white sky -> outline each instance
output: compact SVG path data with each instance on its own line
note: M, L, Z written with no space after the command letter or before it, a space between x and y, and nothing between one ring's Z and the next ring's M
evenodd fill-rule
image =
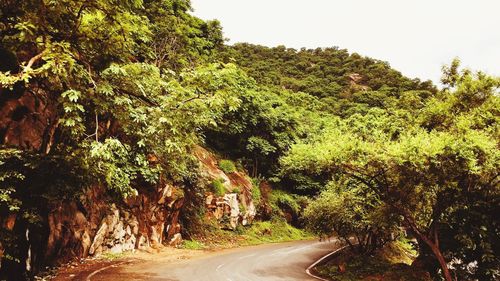
M217 19L222 23L225 37L230 39L229 43L246 42L268 46L284 45L295 48L305 47L310 48L335 46L388 62L407 76L439 81L441 65L449 63L457 55L465 66L477 70L482 70L494 75L500 76L500 0L303 0L191 0L195 15L206 20Z

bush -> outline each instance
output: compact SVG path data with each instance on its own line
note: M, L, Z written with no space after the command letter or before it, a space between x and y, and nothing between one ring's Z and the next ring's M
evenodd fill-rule
M220 160L219 163L219 167L224 173L229 174L227 173L232 173L236 172L236 167L234 163L230 160Z
M252 189L251 191L252 195L252 199L254 203L255 206L258 206L260 204L261 200L261 192L259 187L257 183L256 185L254 181L252 181Z
M387 218L383 215L385 210L383 205L375 194L371 190L367 190L357 186L350 182L340 181L338 182L331 182L328 188L324 191L312 202L307 207L304 212L304 219L307 221L308 227L311 231L319 235L330 235L335 234L345 241L351 240L353 236L357 239L355 247L359 253L370 253L381 247L387 242L391 240L391 233L396 233L400 230L397 227L397 218Z
M380 249L371 255L356 255L356 253L347 251L342 253L342 255L335 257L326 263L315 268L320 275L324 277L328 277L332 280L342 281L363 280L375 280L374 276L378 276L377 280L396 281L396 280L419 281L428 281L432 280L428 273L419 268L410 266L416 256L416 252L408 242L402 240L390 242ZM338 268L340 264L345 264L345 272L339 272Z
M239 202L239 207L240 213L245 214L247 210L245 205L240 203Z
M184 202L180 213L179 214L179 219L181 226L181 233L183 238L190 239L194 235L205 232L207 228L205 217L206 210L205 203L205 199L206 184L194 177L186 179L182 194L183 194Z
M216 196L225 196L223 195L227 192L226 191L224 184L224 179L220 178L213 180L211 184L211 188L213 192Z
M271 194L270 201L272 207L274 211L276 211L280 212L283 210L291 211L296 217L300 212L301 208L299 204L297 202L296 198L292 195L280 190L273 190Z

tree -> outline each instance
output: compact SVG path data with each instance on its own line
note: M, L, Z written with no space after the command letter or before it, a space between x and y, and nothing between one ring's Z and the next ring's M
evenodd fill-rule
M12 218L13 227L2 229L1 242L6 251L2 256L2 260L16 261L9 269L2 265L2 269L21 273L27 253L26 229L39 227L45 223L48 203L52 200L73 199L86 187L98 184L107 188L109 194L125 197L134 196L138 185L153 185L166 176L177 182L187 181L196 173L190 151L194 144L202 143L202 130L217 123L223 111L233 111L239 105L237 69L231 65L211 64L197 68L198 63L207 61L209 56L222 42L220 27L216 22L205 22L189 14L189 1L141 1L81 0L58 1L7 1L0 3L0 36L2 60L0 71L0 110L10 111L13 103L16 107L12 114L2 114L0 122L0 216L2 220ZM13 126L20 123L27 125L24 131ZM7 136L17 133L19 139L15 142ZM160 47L163 36L171 40ZM29 233L43 237L43 231ZM9 237L16 237L14 243L8 244ZM55 171L49 172L50 163Z
M279 157L284 154L295 140L303 136L321 124L321 117L314 109L319 103L317 99L307 94L301 93L292 93L285 91L274 91L265 87L256 85L254 80L245 75L247 83L241 87L238 97L241 101L241 105L236 110L225 112L220 123L217 127L210 128L206 131L208 144L216 149L234 157L243 159L247 167L255 178L257 175L270 176L277 172Z
M396 93L412 90L427 90L433 92L437 91L430 81L422 82L417 79L409 79L390 67L389 63L358 55L357 53L349 54L347 50L336 47L297 50L280 46L273 48L243 43L230 46L225 46L218 55L223 62L233 61L237 64L259 83L268 86L287 89L294 92L304 92L320 98L344 99L346 92L357 92L357 89L369 89L376 91L390 88Z
M307 222L307 226L315 233L321 236L329 236L334 233L347 243L351 249L356 251L361 254L371 254L393 238L398 231L397 226L397 217L393 217L389 220L390 215L386 214L386 208L375 193L360 186L356 180L348 179L341 179L329 182L329 187L325 190L313 201L308 205L304 212L304 217ZM353 239L356 243L351 243Z
M448 215L467 206L462 205L465 199L471 194L478 192L499 193L498 175L500 159L498 127L498 110L492 107L498 104L498 94L499 80L480 73L474 76L469 71L465 71L453 79L458 83L450 90L445 90L440 99L431 100L427 106L421 110L421 126L415 126L411 121L395 134L387 133L387 128L370 126L366 121L366 127L360 132L357 127L343 126L332 129L320 136L293 146L289 154L281 160L286 174L298 171L307 171L312 174L318 174L328 170L332 175L340 174L356 180L375 193L393 213L402 216L404 224L418 239L422 247L429 247L440 265L445 280L453 280L441 247L441 231L450 223ZM444 118L443 122L430 125L429 121L436 118L436 113ZM450 111L446 112L432 108L444 103Z

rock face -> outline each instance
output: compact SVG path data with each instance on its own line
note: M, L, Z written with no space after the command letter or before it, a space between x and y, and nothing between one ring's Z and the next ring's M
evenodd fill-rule
M30 263L44 265L68 261L75 258L82 258L107 253L118 253L140 249L157 249L164 245L177 246L182 242L181 229L179 218L184 199L181 192L177 192L180 188L165 180L154 186L138 188L138 195L125 200L110 196L108 191L103 186L94 186L86 189L78 199L51 202L46 208L47 212L43 220L43 227L40 231L30 231L34 235L38 235L38 240L30 238L26 245L26 249L30 249L32 256ZM207 218L217 220L223 228L234 229L239 225L246 225L252 223L256 213L251 193L252 184L246 175L241 172L226 174L218 168L216 159L213 154L198 146L194 153L199 159L203 179L208 184L215 179L224 179L225 194L218 196L209 191L206 195ZM15 216L1 219L1 228L12 229L18 224ZM36 248L35 243L45 246ZM0 244L0 258L3 251Z
M224 204L226 204L229 208L229 224L232 229L236 229L239 219L240 215L240 211L239 207L238 198L237 194L225 194L224 197Z
M54 114L56 111L52 104L39 100L34 99L31 94L24 92L19 93L19 96L14 93L7 93L8 90L0 88L0 144L6 144L28 150L34 150L46 152L50 151L50 140L53 136L57 121Z
M239 224L246 225L251 224L256 214L256 209L252 199L252 184L247 175L241 172L236 171L228 174L224 173L217 165L217 160L212 153L201 147L195 148L195 155L201 163L201 170L206 182L211 182L217 179L222 181L226 192L223 196L217 196L211 192L206 194L206 207L208 211L208 216L216 219L224 228L235 229Z
M53 207L48 217L48 223L49 231L46 255L47 260L65 260L76 257L84 257L107 253L118 253L139 249L158 248L170 242L174 236L179 241L181 228L178 219L184 198L177 198L172 191L176 188L169 184L164 184L154 190L144 190L137 196L122 202L114 202L111 198L107 198L103 189L97 187L89 189L81 198L79 202L61 202Z
M81 196L80 200L72 202L59 202L50 207L50 211L47 218L48 226L47 248L44 254L46 260L59 261L108 253L118 253L140 249L158 248L164 245L177 246L182 242L181 229L179 217L184 198L176 196L176 188L172 183L163 182L154 187L139 189L139 195L120 202L108 197L105 189L101 187L91 187ZM205 203L208 210L208 217L217 219L223 228L234 229L240 224L246 225L251 223L255 217L256 211L251 195L252 184L244 173L237 172L226 174L218 168L216 159L211 153L200 147L196 147L195 154L201 162L201 170L207 183L215 179L224 179L224 186L227 192L222 196L217 196L211 193L207 193Z

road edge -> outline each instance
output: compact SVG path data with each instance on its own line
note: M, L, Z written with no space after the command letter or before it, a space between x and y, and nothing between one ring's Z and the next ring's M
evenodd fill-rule
M320 263L331 256L349 247L347 244L346 246L344 246L322 257L308 267L305 271L308 275L316 279L324 281L329 281L329 280L315 275L311 273L311 269L313 268Z
M120 262L111 264L111 265L106 266L93 271L89 274L87 276L85 280L86 281L91 281L91 278L98 274L99 273L105 270L115 267L117 267L126 263L130 263L132 261L128 260L127 260Z

